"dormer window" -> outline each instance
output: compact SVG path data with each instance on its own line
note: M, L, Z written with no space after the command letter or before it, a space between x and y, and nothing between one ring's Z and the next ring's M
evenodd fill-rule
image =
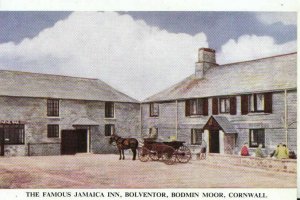
M150 117L158 117L159 115L159 104L157 103L150 103Z

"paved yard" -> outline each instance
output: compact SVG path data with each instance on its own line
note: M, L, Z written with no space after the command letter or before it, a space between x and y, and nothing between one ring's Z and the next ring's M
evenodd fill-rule
M218 167L211 165L206 161L193 160L186 164L167 165L161 162L143 162L130 160L132 155L127 156L127 160L118 161L118 155L83 154L72 156L53 156L31 157L6 157L0 158L0 188L188 188L229 187L276 187L280 188L285 187L296 187L296 174L283 173L240 167L226 166L222 167Z

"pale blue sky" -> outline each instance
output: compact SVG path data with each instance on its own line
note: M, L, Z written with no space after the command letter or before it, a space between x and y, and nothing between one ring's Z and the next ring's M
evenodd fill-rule
M194 35L200 32L204 32L211 48L219 49L222 45L230 39L236 39L240 36L246 34L254 34L258 36L272 36L278 44L285 43L285 42L295 40L297 34L296 25L285 25L281 22L277 22L273 24L266 24L260 21L256 17L257 12L119 12L129 14L135 19L139 19L143 20L148 24L152 26L156 26L167 31L177 33L186 33L192 35ZM58 20L63 20L69 16L71 12L0 12L0 43L12 41L17 43L21 41L26 37L31 38L35 37L41 30L53 26Z
M36 72L95 78L99 78L119 90L135 98L141 100L164 89L194 73L198 48L207 47L216 49L216 55L218 64L237 62L288 53L296 51L297 38L296 13L278 12L271 12L267 13L257 12L32 12L0 12L0 69Z

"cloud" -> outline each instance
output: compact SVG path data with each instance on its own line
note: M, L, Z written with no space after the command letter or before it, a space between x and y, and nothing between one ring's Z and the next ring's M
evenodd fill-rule
M257 19L264 23L270 25L279 22L283 23L285 25L296 25L297 23L297 13L295 12L289 12L291 13L283 12L275 12L277 13L271 12L268 13L266 12L262 13L257 13L256 15Z
M231 39L221 47L221 51L217 53L217 63L222 64L236 62L255 59L260 58L276 55L289 53L297 51L297 41L292 41L282 44L276 44L273 38L268 36L244 35L239 37L237 41L232 39Z
M194 72L194 64L197 58L197 49L200 47L207 47L208 45L205 33L199 33L193 36L182 33L174 34L158 28L149 26L143 21L139 20L135 20L129 15L124 15L114 12L74 12L67 19L57 22L53 27L45 29L32 39L24 39L20 44L8 43L0 44L0 66L9 66L9 69L47 73L59 74L86 77L99 78L114 87L138 99L143 99L179 81Z

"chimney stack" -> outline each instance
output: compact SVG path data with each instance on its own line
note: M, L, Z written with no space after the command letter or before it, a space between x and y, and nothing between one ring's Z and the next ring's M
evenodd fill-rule
M205 73L209 68L214 67L218 65L216 62L215 54L215 50L214 49L206 48L200 48L198 51L198 62L196 62L195 69L195 76L200 79L204 77Z

